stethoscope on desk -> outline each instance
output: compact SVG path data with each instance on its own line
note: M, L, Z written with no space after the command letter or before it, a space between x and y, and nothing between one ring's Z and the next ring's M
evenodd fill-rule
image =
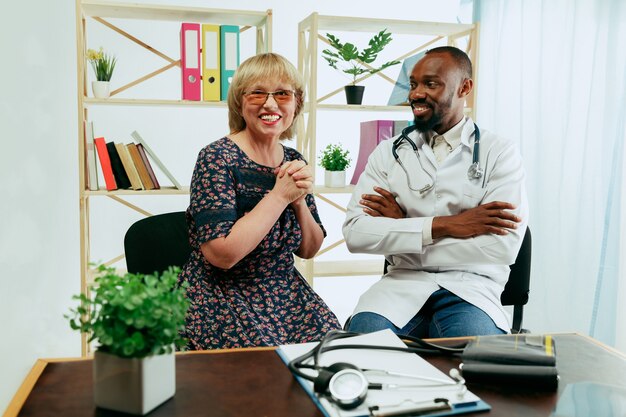
M406 175L408 188L423 195L434 187L434 177L424 169L419 158L418 148L414 141L408 136L411 133L416 130L416 126L412 125L403 129L400 136L396 139L394 141L392 145L392 153L394 158L403 170ZM414 188L411 183L411 178L406 168L400 158L397 151L404 141L408 143L411 147L423 172L424 172L430 177L430 183L426 183L422 188ZM472 159L472 163L469 167L467 173L469 180L477 180L482 178L484 174L484 170L480 166L479 160L480 142L480 131L477 125L474 122L474 134L475 136Z
M457 395L461 398L467 391L465 381L456 369L451 370L450 375L453 380L448 380L376 369L362 369L352 364L343 362L334 363L328 366L321 366L319 359L322 353L340 349L358 349L387 350L411 353L433 353L456 354L463 352L462 348L438 346L412 337L405 347L380 346L355 344L327 345L333 340L355 336L359 333L335 330L328 333L315 348L289 362L288 367L296 375L313 382L315 392L328 398L330 402L344 409L354 409L364 402L368 390L401 389L454 388L458 390ZM421 384L395 384L371 382L366 378L366 374L410 378L425 381ZM436 398L426 406L442 409L449 408L448 400ZM302 371L302 369L312 369L318 372L315 376ZM313 357L313 363L304 363Z

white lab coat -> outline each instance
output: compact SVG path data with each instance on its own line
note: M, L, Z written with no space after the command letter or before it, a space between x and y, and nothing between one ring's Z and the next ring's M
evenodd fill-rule
M411 177L411 186L416 190L434 182L434 187L423 195L410 189L407 183L407 176L392 155L393 138L382 142L369 157L368 163L356 186L348 207L343 232L349 251L357 253L384 254L390 263L387 274L360 297L353 314L366 311L379 313L401 328L418 312L432 293L442 287L486 312L502 330L509 332L512 318L499 301L509 274L509 265L513 263L520 248L527 224L528 206L525 188L525 174L520 156L514 144L481 129L480 142L480 165L484 170L483 178L469 181L467 171L472 162L474 138L474 123L469 117L463 126L461 144L438 166L431 148L417 131L409 135L417 144L419 163L411 146L405 143L397 151ZM451 215L490 201L510 202L516 206L515 213L523 219L518 228L504 236L486 235L465 239L446 237L424 246L422 240L424 218ZM367 216L359 202L362 194L372 194L374 186L379 186L391 192L407 216L403 219Z

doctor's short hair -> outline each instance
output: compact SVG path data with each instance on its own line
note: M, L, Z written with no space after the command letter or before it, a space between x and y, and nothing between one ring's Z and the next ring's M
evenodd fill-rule
M229 126L231 133L236 133L246 129L246 123L241 113L244 92L248 91L257 82L262 81L273 80L290 84L295 93L296 106L292 125L286 131L281 134L280 139L287 139L295 136L295 123L302 110L304 97L304 85L301 76L293 65L284 57L275 53L262 53L249 58L240 64L235 73L227 95Z
M450 55L453 59L465 78L472 78L473 70L471 61L466 53L462 50L458 48L451 46L443 46L426 50L425 55L440 53L446 53Z

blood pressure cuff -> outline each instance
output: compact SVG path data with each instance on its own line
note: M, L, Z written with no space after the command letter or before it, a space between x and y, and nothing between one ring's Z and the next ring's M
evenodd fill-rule
M463 351L461 369L464 378L467 382L471 382L514 386L518 388L547 391L555 391L558 387L558 374L556 366L556 352L553 338L548 335L502 335L500 336L480 336L470 342Z

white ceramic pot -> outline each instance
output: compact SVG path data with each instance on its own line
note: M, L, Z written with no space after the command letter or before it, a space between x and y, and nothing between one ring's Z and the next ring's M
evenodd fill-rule
M145 415L164 402L174 396L176 390L175 371L175 353L147 357L140 359L121 358L107 353L96 351L94 356L93 367L94 389L94 401L96 406L117 411L138 415Z
M345 171L331 171L325 170L325 181L324 183L326 187L337 188L344 187L346 182L345 177Z
M92 81L92 90L95 98L108 98L110 95L110 82L108 81Z

